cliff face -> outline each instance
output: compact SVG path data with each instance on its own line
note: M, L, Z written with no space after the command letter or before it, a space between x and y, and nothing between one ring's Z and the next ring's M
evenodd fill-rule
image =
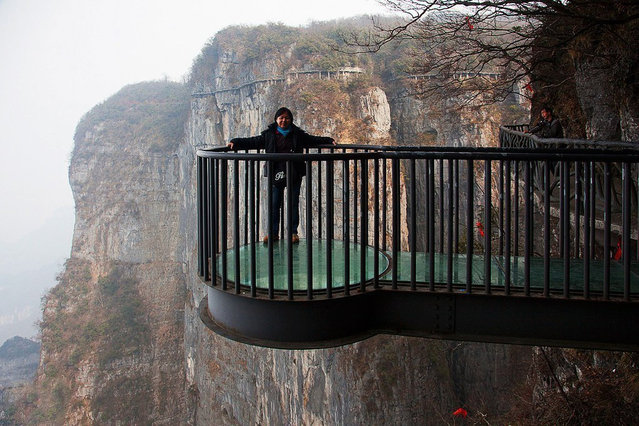
M78 125L69 175L76 206L76 222L71 256L55 288L45 297L42 327L42 354L32 398L22 410L28 422L65 424L108 423L117 422L175 424L181 421L185 410L182 354L184 282L180 220L182 212L182 177L177 148L183 137L184 122L188 111L188 94L182 85L170 83L144 83L126 87L114 96L88 113Z

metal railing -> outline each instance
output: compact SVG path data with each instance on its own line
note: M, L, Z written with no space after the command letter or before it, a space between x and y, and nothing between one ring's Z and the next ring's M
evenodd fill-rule
M639 150L516 148L440 148L341 145L321 147L302 154L270 154L255 152L233 152L221 147L197 150L198 228L198 272L205 282L222 290L249 297L296 300L344 296L380 288L426 292L478 294L548 298L636 301L639 297L639 278L634 267L639 255L636 249L638 228ZM317 286L312 244L306 244L304 283L295 282L294 263L300 261L287 226L283 224L285 255L275 259L273 235L265 247L260 238L267 233L274 162L285 162L289 178L297 162L307 170L300 196L300 236L308 241L322 241L326 286ZM333 279L336 242L341 242L345 282L334 286ZM258 284L256 251L267 249L267 285ZM278 286L273 272L278 261L286 263L285 286ZM293 216L291 195L286 191L283 223L289 224ZM350 282L351 255L356 257L359 280ZM375 254L370 261L365 250L351 251L353 245L371 249ZM389 260L388 269L381 263L380 252Z
M613 149L617 150L624 149L628 149L632 150L637 149L638 143L634 142L595 140L591 140L564 138L543 138L527 132L529 125L525 124L507 125L500 126L499 139L499 145L503 148L527 148L534 149L545 148L550 149L554 148L605 149Z

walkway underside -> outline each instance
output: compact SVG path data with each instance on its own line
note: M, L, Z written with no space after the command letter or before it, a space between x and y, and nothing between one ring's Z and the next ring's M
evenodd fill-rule
M639 350L639 311L631 303L545 298L407 291L383 288L349 296L306 300L271 300L262 297L250 298L209 287L208 295L200 304L200 317L209 328L223 336L244 343L275 348L306 349L336 346L362 340L373 335L383 333L455 340L634 351Z

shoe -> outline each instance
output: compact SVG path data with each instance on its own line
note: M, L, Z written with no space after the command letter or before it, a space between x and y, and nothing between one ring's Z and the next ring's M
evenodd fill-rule
M298 234L293 234L292 237L292 243L295 244L299 243L299 239L300 241Z

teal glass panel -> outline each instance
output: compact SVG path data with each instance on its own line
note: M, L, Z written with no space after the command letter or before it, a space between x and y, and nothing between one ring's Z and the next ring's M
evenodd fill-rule
M312 240L312 283L314 291L327 289L327 240ZM293 282L294 290L307 290L308 265L307 258L308 241L302 238L298 244L292 244L293 274ZM286 240L279 240L273 243L273 262L274 290L288 290L288 270L287 266L288 252L288 244ZM344 288L346 281L345 277L346 265L346 244L342 241L332 240L332 289ZM262 289L268 289L268 245L260 242L255 244L255 251L256 287ZM362 246L354 243L349 243L349 285L359 285L361 281L361 264ZM240 285L251 286L251 265L250 246L246 245L239 248L240 260ZM366 246L364 250L365 258L365 281L371 281L374 276L374 265L375 251L373 247ZM226 254L227 274L227 281L235 283L235 249L229 249ZM379 272L385 272L389 265L389 259L382 253L378 251ZM221 254L218 258L218 270L220 272L223 260Z

